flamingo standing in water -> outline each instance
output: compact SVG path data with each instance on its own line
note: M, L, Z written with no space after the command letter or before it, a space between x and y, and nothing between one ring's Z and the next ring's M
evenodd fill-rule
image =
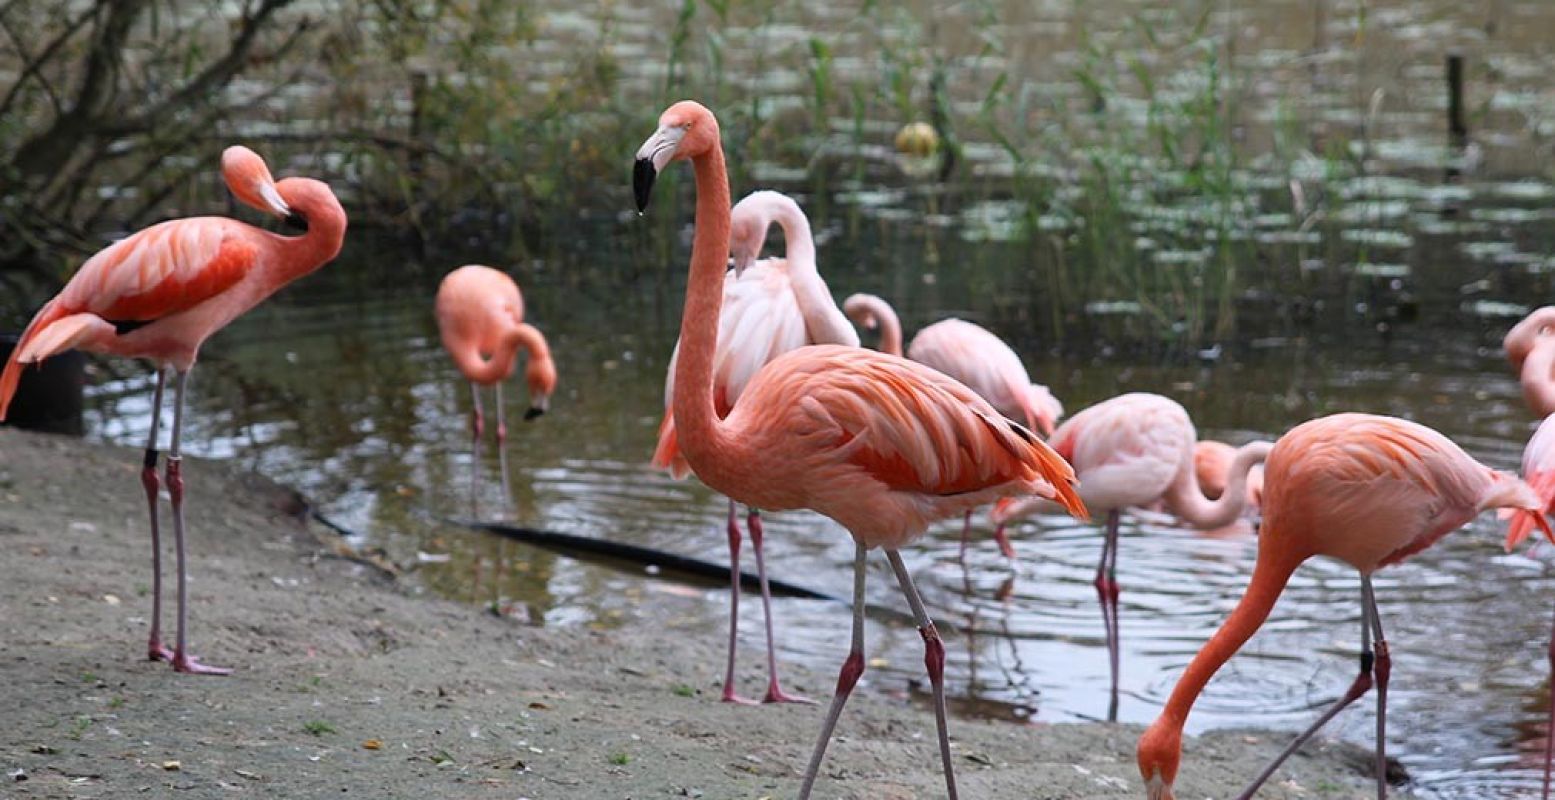
M1241 647L1264 622L1297 566L1318 555L1346 562L1361 573L1361 671L1345 694L1262 771L1239 797L1248 799L1292 752L1332 717L1375 685L1377 692L1376 762L1378 798L1386 797L1385 752L1386 695L1391 663L1370 579L1374 571L1414 555L1489 508L1512 508L1516 517L1551 533L1534 490L1515 476L1485 467L1435 430L1397 418L1353 413L1323 417L1297 427L1278 440L1267 461L1264 518L1255 565L1246 593L1226 621L1189 664L1158 717L1138 741L1137 760L1151 800L1171 800L1180 760L1183 728L1195 699L1219 667Z
M922 535L929 523L1006 496L1042 493L1082 517L1085 509L1073 490L1073 471L1028 430L1005 419L968 388L934 370L903 359L854 347L821 345L792 350L767 363L746 386L738 403L722 418L715 400L715 362L730 232L730 197L717 120L708 109L692 101L680 101L662 113L657 129L638 150L633 184L639 212L646 208L656 176L673 161L690 160L696 181L695 231L681 331L681 349L674 375L673 411L681 451L696 474L711 487L746 505L772 510L810 508L847 527L855 542L852 644L798 795L808 799L832 732L848 696L864 669L865 556L871 547L883 547L925 639L925 662L933 689L939 742L949 797L957 798L948 735L943 679L944 647L898 551Z
M484 422L479 386L493 386L496 418L495 434L505 491L508 483L504 444L507 434L503 402L503 383L512 375L519 349L528 353L525 377L531 403L523 418L530 421L545 413L558 378L546 339L539 330L523 321L524 303L518 286L507 274L487 266L467 265L450 272L441 282L436 296L435 311L442 343L470 385L472 401L472 505L479 482L480 441L483 434Z
M1145 507L1162 501L1169 512L1196 528L1207 529L1223 527L1239 517L1245 501L1247 476L1253 466L1266 458L1272 446L1269 442L1253 442L1238 449L1232 463L1227 487L1217 500L1208 500L1194 472L1196 432L1188 413L1174 400L1155 394L1131 392L1081 410L1059 427L1049 442L1073 466L1080 480L1079 494L1091 512L1106 511L1105 539L1094 582L1102 606L1111 670L1109 721L1117 718L1120 661L1118 602L1120 592L1116 577L1120 510L1130 507ZM1000 534L1007 523L1056 507L1037 498L999 501L991 517Z
M39 310L25 330L0 376L0 421L17 387L22 368L73 348L114 355L151 359L157 365L152 417L141 477L150 513L153 559L153 608L147 655L154 660L168 660L179 673L226 674L231 670L204 665L190 655L187 646L187 599L181 455L181 431L187 378L205 339L292 281L312 272L338 255L346 228L346 215L327 184L303 177L274 181L264 161L251 150L236 145L222 152L222 172L229 190L244 204L304 227L307 233L294 237L281 236L225 217L198 217L162 222L117 242L86 261L60 293ZM177 647L170 652L161 640L161 568L158 509L157 443L167 366L176 372L171 440L166 467L166 482L171 500L178 574Z
M813 344L859 345L859 338L835 303L816 265L816 253L808 219L795 201L776 191L755 191L741 200L730 212L730 246L735 268L724 276L716 349L713 359L714 398L719 417L726 417L754 375L767 363L790 350ZM777 675L770 593L764 560L763 531L758 508L750 507L747 520L758 571L764 614L769 680L764 702L809 702L806 698L783 691ZM731 568L730 625L723 702L752 703L736 693L734 676L740 588L739 557L741 534L736 521L735 501L729 500L727 531ZM652 464L680 478L692 470L680 450L674 416L675 374L681 350L678 341L668 369L665 390L665 412ZM785 257L756 260L774 221L784 231Z
M1021 421L1045 437L1051 434L1056 422L1063 414L1062 405L1045 386L1032 383L1019 357L1003 340L984 328L973 323L953 318L937 322L920 330L907 348L907 357L938 370L971 388L1007 417ZM902 333L899 317L887 302L877 296L859 293L844 301L844 310L851 319L868 329L879 329L881 333L881 351L901 356ZM1000 549L1007 558L1015 558L1014 549L1001 528L994 535ZM972 511L965 513L961 541L961 554L964 559L970 535Z
M1518 372L1525 400L1534 413L1545 417L1525 448L1522 460L1522 474L1542 500L1545 514L1555 513L1555 307L1546 306L1535 310L1508 332L1503 343L1509 361ZM1555 762L1555 701L1551 701L1546 739L1543 796L1547 800L1550 796L1552 762ZM1506 545L1509 550L1528 537L1532 529L1532 518L1526 515L1518 515L1511 522ZM1555 677L1555 631L1552 631L1548 652L1551 675Z

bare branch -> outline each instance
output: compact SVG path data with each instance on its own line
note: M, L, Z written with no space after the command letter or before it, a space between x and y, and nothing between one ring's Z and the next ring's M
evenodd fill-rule
M36 77L45 92L49 97L56 114L63 113L63 106L53 87L41 73L42 66L51 59L57 50L77 32L86 21L94 17L103 6L100 2L67 24L61 32L35 56L28 56L18 36L5 21L5 11L9 9L9 3L4 11L0 9L0 25L11 38L26 62L16 80L0 104L0 117L5 114L30 78Z

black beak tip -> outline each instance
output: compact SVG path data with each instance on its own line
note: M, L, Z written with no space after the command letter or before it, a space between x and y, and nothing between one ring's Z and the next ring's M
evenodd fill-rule
M282 224L285 229L306 233L309 229L306 218L296 213L291 213L284 218Z
M633 177L633 184L636 203L639 213L644 212L648 206L657 172L651 160L647 158L638 158L634 164Z
M537 407L530 407L524 414L525 421L531 421L545 414L545 410Z

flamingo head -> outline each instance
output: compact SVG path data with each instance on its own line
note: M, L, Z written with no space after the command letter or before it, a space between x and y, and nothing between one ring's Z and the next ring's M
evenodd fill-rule
M1174 800L1173 786L1181 758L1181 731L1158 719L1140 738L1137 748L1137 764L1146 786L1148 800Z
M879 327L880 321L871 304L873 300L878 299L870 295L862 293L856 293L846 298L842 306L844 313L854 322L869 330L874 330Z
M1504 338L1503 347L1513 368L1520 371L1523 363L1536 345L1543 341L1551 341L1550 337L1555 337L1555 306L1547 306L1536 309L1511 329Z
M251 149L241 146L232 146L225 149L222 155L222 172L229 189L242 202L251 207L285 219L292 215L292 209L283 198L264 160Z
M745 269L757 259L764 243L769 225L769 221L747 214L741 214L738 204L731 214L731 234L730 238L731 264L737 275L742 275Z
M672 161L696 158L719 147L719 133L717 121L711 111L697 102L688 100L674 103L660 116L658 128L637 151L633 177L635 200L640 213L646 210L657 175Z
M544 414L548 410L550 397L554 392L557 381L557 374L553 360L548 358L531 358L526 367L525 376L530 398L530 407L525 413L525 420L532 420Z

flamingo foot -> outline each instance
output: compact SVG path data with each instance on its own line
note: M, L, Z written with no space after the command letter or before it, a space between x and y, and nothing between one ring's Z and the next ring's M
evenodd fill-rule
M230 675L233 670L229 668L211 666L200 663L197 659L180 651L175 653L172 662L174 670L179 673L205 675Z
M995 538L1001 552L1006 559L1013 561L1016 557L1016 552L1008 536L1005 531L1002 525L995 528Z
M751 706L759 705L759 702L742 696L736 693L732 687L726 687L721 698L722 702L734 704L738 705Z
M803 695L789 693L784 691L774 679L769 684L766 694L763 699L763 703L790 703L810 705L815 705L817 701Z
M154 634L150 637L148 644L148 660L170 662L174 661L174 652L160 641L160 635Z

